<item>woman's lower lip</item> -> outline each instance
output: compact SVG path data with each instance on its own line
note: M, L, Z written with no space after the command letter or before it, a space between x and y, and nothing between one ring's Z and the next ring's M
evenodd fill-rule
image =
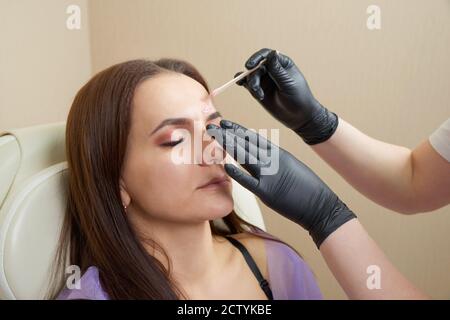
M201 189L215 189L220 188L227 187L229 186L231 182L228 180L223 180L223 181L216 183L212 183L200 188Z

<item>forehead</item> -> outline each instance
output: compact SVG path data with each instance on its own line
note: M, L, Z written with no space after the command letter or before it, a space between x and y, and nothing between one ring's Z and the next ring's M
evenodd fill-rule
M144 117L149 121L158 121L164 118L171 117L192 117L194 112L198 112L204 106L212 104L207 91L200 83L193 79L182 74L171 72L166 72L158 75L142 82L136 89L133 100L133 113L139 117Z

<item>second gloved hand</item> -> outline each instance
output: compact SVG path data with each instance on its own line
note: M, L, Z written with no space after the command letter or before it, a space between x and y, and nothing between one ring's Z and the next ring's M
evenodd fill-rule
M318 248L325 239L342 225L348 221L356 217L328 186L311 170L304 164L288 152L280 148L256 133L230 121L222 120L219 127L211 124L207 126L207 132L216 139L230 155L234 157L251 175L230 164L225 164L225 170L231 177L256 195L268 206L282 215L300 225L309 232Z

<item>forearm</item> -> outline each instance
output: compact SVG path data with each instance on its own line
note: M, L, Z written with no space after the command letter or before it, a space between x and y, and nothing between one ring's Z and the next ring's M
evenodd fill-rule
M391 263L373 240L369 236L357 219L353 219L343 225L327 238L320 247L320 251L326 262L329 268L347 295L351 299L427 299L428 297L422 293L403 276ZM380 277L379 287L371 288L371 277L376 277ZM377 269L380 274L375 274Z
M338 128L332 137L325 142L312 146L313 150L355 188L373 201L388 208L401 212L410 212L414 206L414 190L412 185L413 173L413 165L410 149L382 142L367 136L340 118Z

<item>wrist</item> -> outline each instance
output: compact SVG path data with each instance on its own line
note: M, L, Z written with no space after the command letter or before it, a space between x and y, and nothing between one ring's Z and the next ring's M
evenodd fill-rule
M337 115L321 105L319 102L316 102L318 105L316 114L308 121L298 128L292 130L295 132L309 145L313 145L321 143L329 139L335 132L337 128L339 123L339 119Z
M356 219L357 217L341 200L337 199L336 204L334 208L331 213L326 216L319 221L309 232L309 233L319 250L324 240L338 229L347 222L353 219Z

